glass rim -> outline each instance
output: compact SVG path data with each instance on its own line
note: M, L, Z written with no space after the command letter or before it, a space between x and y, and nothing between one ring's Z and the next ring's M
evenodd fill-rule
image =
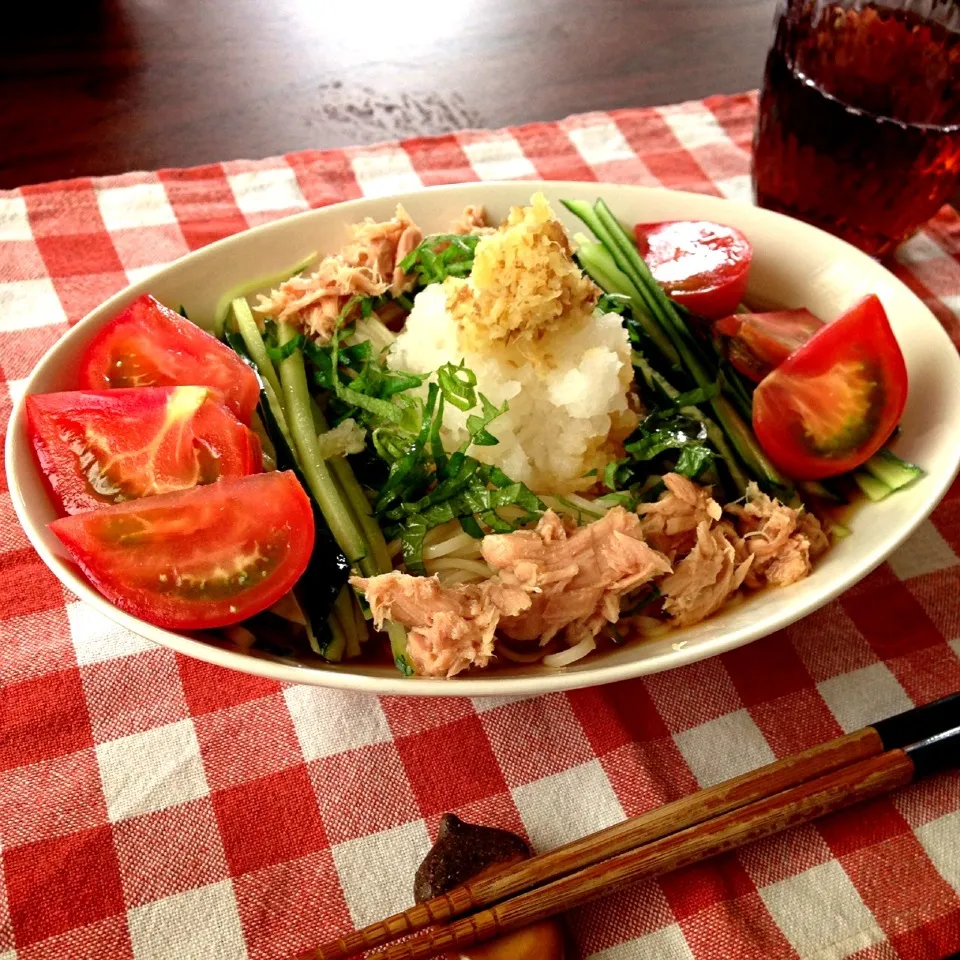
M855 105L825 90L794 65L790 65L790 70L806 84L828 99L857 115L883 123L892 124L904 129L944 134L960 133L960 121L949 124L923 123L907 121ZM809 5L811 0L779 0L773 28L778 29L781 20L796 14L797 8ZM931 0L935 5L940 4L957 11L957 27L952 28L946 24L939 24L960 38L960 4L953 0ZM904 0L900 3L889 5L880 0L878 4L885 9L907 11L915 4L915 0ZM834 5L838 0L812 0L816 14L821 14L826 7ZM852 9L858 9L863 4L872 5L870 0L847 0L847 5ZM941 23L931 17L920 15L923 21L928 23ZM844 0L839 0L839 5L844 5Z
M819 86L811 79L801 72L798 72L804 84L813 88L821 95L855 114L883 123L892 124L905 129L944 134L951 134L960 132L960 122L946 125L927 123L918 123L901 120L887 115L856 106L830 93Z

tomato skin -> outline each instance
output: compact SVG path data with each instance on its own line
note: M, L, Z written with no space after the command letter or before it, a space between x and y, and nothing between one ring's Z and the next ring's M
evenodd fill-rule
M787 475L798 480L820 479L848 472L866 461L883 446L902 417L909 388L905 361L879 298L870 294L832 323L825 326L772 372L756 387L753 403L753 426L757 439L774 464Z
M127 387L193 385L213 387L222 393L225 403L241 422L248 425L259 398L259 384L253 370L231 350L211 335L145 293L133 302L118 316L101 329L87 347L79 365L79 385L81 389L96 390Z
M714 323L714 330L727 337L726 350L728 358L738 371L756 382L760 382L764 377L807 341L824 326L823 322L808 310L800 309L760 313L733 314Z
M106 391L81 391L27 396L25 403L29 438L52 495L66 514L74 514L135 498L171 492L222 479L244 476L263 469L258 437L219 402L220 394L207 387L129 387Z
M315 535L311 504L292 471L261 474L125 503L53 521L49 526L94 586L117 608L155 625L170 629L206 629L231 625L269 607L294 586L310 561Z
M671 298L698 316L710 319L717 319L733 313L744 296L753 250L745 236L735 228L707 221L667 221L648 224L636 224L634 229L638 250L656 279Z

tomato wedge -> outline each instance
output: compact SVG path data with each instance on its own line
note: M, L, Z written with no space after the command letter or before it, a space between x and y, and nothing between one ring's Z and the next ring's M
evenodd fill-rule
M79 385L82 389L99 390L113 388L178 385L210 386L221 392L225 403L243 423L248 424L259 397L259 383L252 369L230 349L202 329L145 294L129 305L123 312L100 331L86 349L79 366Z
M207 387L186 386L70 392L27 396L26 401L28 432L38 461L55 499L66 513L73 514L140 497L169 493L222 479L245 476L263 469L258 437L219 402L219 394Z
M902 416L907 397L908 381L904 359L880 300L872 294L816 334L775 369L758 385L753 398L753 428L759 442L774 464L794 480L819 479L847 472L862 464L883 446Z
M157 626L174 629L205 629L233 624L267 608L292 588L306 568L314 545L314 527L311 504L292 471L261 474L121 504L57 520L49 525L91 582L116 607Z
M713 330L729 338L726 344L727 358L742 374L759 383L767 374L807 341L823 327L824 323L807 309L800 309L761 313L734 314L715 323Z
M752 254L752 247L743 234L735 228L707 221L669 221L649 224L637 224L634 229L638 250L656 279L672 299L681 304L695 314L710 319L717 319L733 313L744 296Z

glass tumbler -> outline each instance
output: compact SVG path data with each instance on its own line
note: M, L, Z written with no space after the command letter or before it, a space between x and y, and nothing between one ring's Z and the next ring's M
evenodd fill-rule
M753 182L757 204L814 224L853 243L873 256L883 256L912 234L948 200L960 181L960 4L953 0L881 0L869 3L840 0L782 0L777 14L775 39L767 59L754 141Z

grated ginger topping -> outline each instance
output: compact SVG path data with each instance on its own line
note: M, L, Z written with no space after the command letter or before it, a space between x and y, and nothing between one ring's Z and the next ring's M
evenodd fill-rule
M482 350L493 342L520 347L536 345L555 330L575 326L591 317L600 293L595 284L583 275L573 260L571 247L563 227L555 217L543 193L533 195L530 207L513 207L507 219L495 232L483 237L477 245L472 273L470 279L448 278L444 283L448 309L458 325L461 344L468 349ZM532 351L529 356L536 361L537 352Z

